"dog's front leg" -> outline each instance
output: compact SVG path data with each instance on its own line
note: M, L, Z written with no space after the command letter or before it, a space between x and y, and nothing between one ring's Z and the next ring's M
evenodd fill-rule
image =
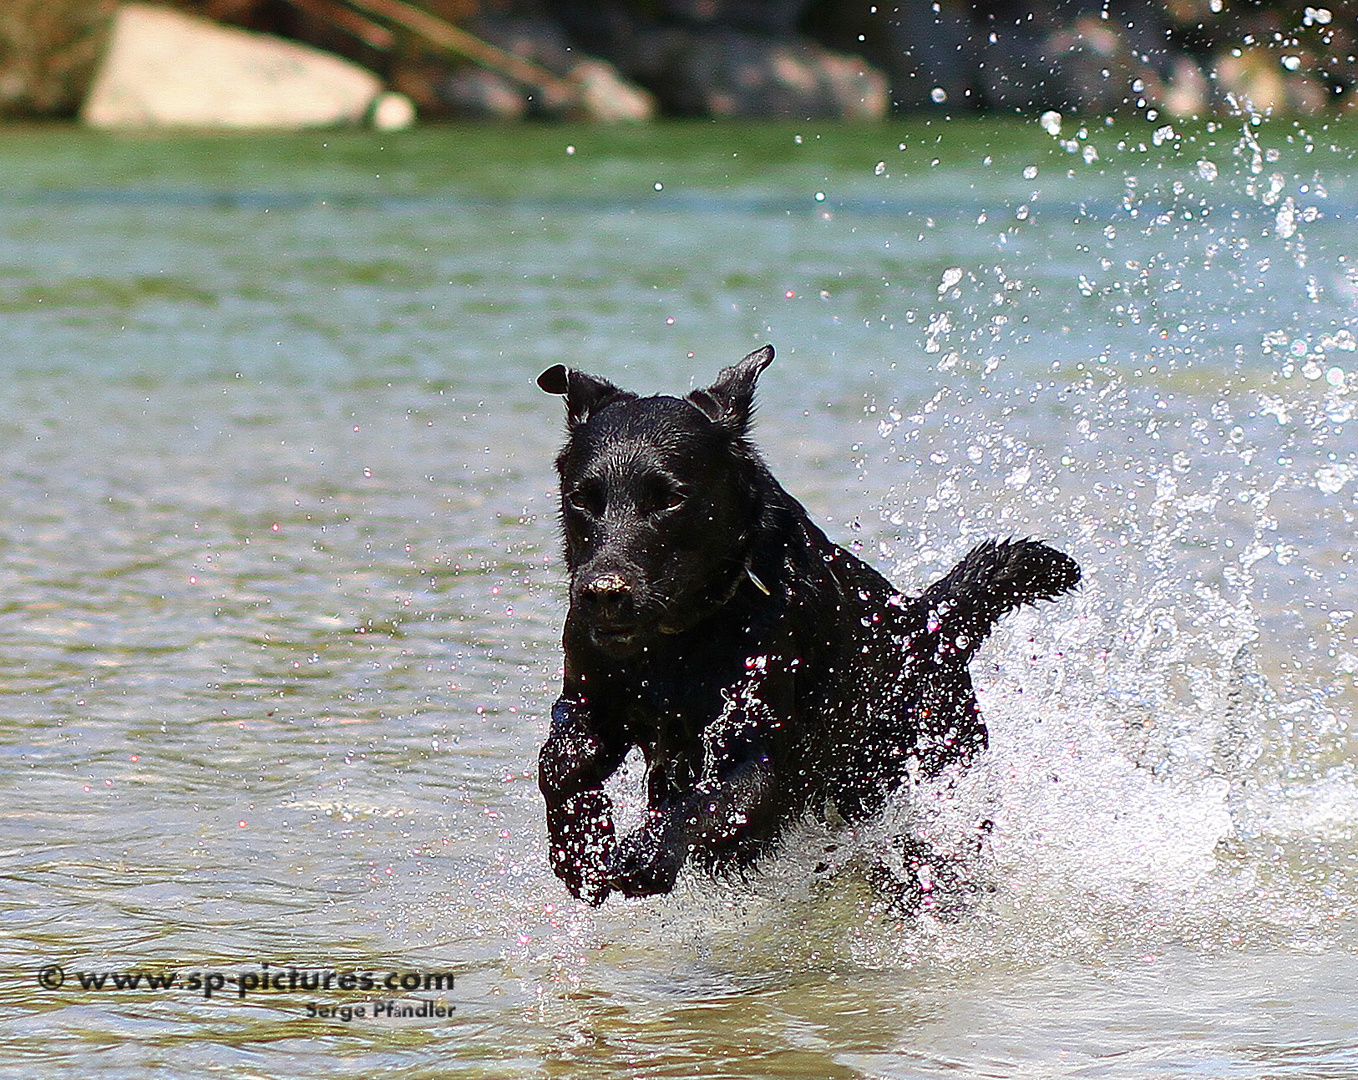
M763 824L772 789L772 775L768 757L744 761L723 776L699 783L688 797L676 798L650 814L647 824L618 843L612 863L611 886L631 897L667 893L672 889L679 870L690 857L700 853L715 856L734 845L743 832Z
M702 736L703 762L699 778L690 791L672 794L657 805L654 790L648 822L618 843L612 862L612 887L631 897L670 892L681 867L691 856L715 864L736 850L744 837L769 835L776 812L776 789L769 741L786 730L790 706L790 678L771 678L762 670L743 685L729 693L723 713L705 729Z
M617 769L628 748L617 739L609 740L596 729L587 700L581 697L562 696L553 707L551 729L539 757L539 785L545 800L551 866L573 895L593 905L601 904L610 889L607 869L613 857L615 846L611 801L603 789L603 781Z

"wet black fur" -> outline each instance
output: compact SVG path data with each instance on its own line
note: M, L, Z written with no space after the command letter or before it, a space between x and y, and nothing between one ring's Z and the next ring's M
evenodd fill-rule
M831 804L849 821L869 816L909 775L932 776L951 763L967 763L987 742L966 664L998 618L1023 603L1053 598L1077 584L1080 570L1069 557L1033 540L987 540L919 597L905 597L876 571L829 540L771 474L748 439L756 379L774 356L768 345L722 372L713 386L681 397L639 397L589 375L557 365L540 375L539 386L566 399L569 437L557 461L571 601L564 631L565 678L539 762L554 870L575 896L599 904L611 889L637 896L670 891L681 866L690 859L711 869L748 866L775 843L784 827ZM641 829L617 840L604 783L635 745L646 755L649 814Z

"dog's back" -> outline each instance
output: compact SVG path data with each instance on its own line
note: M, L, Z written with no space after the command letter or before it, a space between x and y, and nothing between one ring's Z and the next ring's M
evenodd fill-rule
M1055 598L1078 584L1079 568L1068 556L1034 540L987 540L975 548L947 575L917 597L905 596L871 566L829 540L794 499L784 494L797 521L796 557L779 586L791 598L787 614L801 663L798 684L799 714L817 719L804 730L796 775L803 781L788 791L789 814L819 809L826 799L847 819L861 818L879 809L886 794L910 775L931 777L952 763L966 763L987 745L987 734L972 687L967 663L1001 616L1022 605Z

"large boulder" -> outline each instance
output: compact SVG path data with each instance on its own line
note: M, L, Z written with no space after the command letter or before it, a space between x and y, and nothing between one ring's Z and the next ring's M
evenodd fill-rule
M779 38L723 27L669 27L661 29L643 28L628 38L618 52L608 56L626 75L648 88L671 114L733 118L826 119L881 119L888 109L887 79L858 57L833 52L803 37Z
M888 110L887 80L879 70L855 54L831 49L795 31L806 0L670 0L646 5L595 0L557 0L552 11L576 46L613 64L623 78L648 89L667 114L734 118L833 119L878 119Z
M204 19L154 5L131 3L123 5L116 15L111 40L80 114L85 123L98 128L163 127L258 129L290 129L362 122L384 88L378 76L348 61L301 44L220 25Z

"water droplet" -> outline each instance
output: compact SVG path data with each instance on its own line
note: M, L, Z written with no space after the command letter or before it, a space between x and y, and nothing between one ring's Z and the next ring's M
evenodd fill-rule
M1206 159L1198 160L1197 167L1197 172L1200 178L1206 181L1212 181L1216 180L1219 174L1218 167L1211 161Z
M1038 168L1032 164L1024 168L1022 174L1024 178L1030 180L1036 178L1038 174Z
M875 167L874 171L875 175L881 176L886 171L886 165L884 161L879 161Z
M931 97L932 101L939 104L944 103L947 99L947 93L942 87L935 87L931 92Z
M1042 114L1039 122L1042 127L1050 136L1054 137L1058 136L1061 130L1062 118L1061 113L1050 109Z
M1345 485L1353 474L1353 469L1345 464L1323 466L1315 472L1315 481L1317 486L1323 493L1332 495L1338 493Z
M1275 230L1280 237L1289 238L1297 232L1296 221L1296 212L1295 205L1291 197L1288 197L1278 209L1275 218Z

